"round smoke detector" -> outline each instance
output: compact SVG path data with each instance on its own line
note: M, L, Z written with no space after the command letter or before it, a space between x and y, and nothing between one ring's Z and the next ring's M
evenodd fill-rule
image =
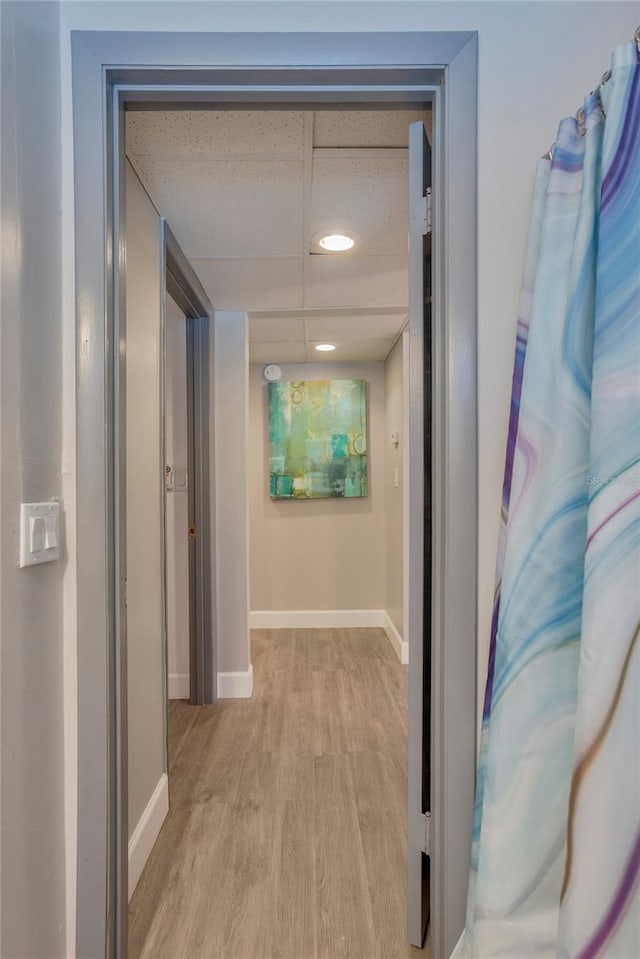
M265 378L268 382L276 382L280 380L282 376L282 370L278 365L274 364L268 364L264 369L263 374Z

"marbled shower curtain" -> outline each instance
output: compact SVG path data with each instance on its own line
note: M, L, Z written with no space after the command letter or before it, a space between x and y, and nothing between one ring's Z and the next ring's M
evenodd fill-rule
M605 123L596 288L591 406L589 499L575 743L560 921L558 956L582 959L640 957L640 596L640 43L619 48L614 55L612 76L602 93Z
M488 679L484 708L466 932L457 955L483 959L640 959L640 403L640 50L633 42L615 51L609 83L587 98L580 119L562 120L551 159L539 161L519 318Z

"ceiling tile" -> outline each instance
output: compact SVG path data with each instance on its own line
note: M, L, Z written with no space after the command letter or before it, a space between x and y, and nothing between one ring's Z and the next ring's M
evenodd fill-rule
M430 112L389 110L385 111L337 111L316 111L314 119L314 146L331 147L345 147L349 146L368 147L408 147L408 124L430 117Z
M330 354L330 362L383 362L391 350L396 340L395 336L385 338L369 339L342 345L334 352ZM308 344L307 349L307 361L311 363L326 362L328 354L315 351L313 344Z
M265 343L283 341L305 341L305 324L302 318L294 316L276 317L250 317L249 324L249 337L251 342L261 342Z
M424 115L416 111L319 111L315 116L315 145L322 149L314 156L309 218L310 233L343 224L363 239L360 251L343 257L327 255L306 256L308 237L303 237L304 199L303 155L305 115L303 111L187 111L131 112L127 114L128 150L157 209L165 216L184 251L189 256L214 305L220 309L261 310L310 308L404 306L407 301L407 158L396 151L405 148L408 123ZM375 155L323 156L322 148L375 148ZM268 338L281 335L274 329Z
M223 310L242 310L295 309L303 306L303 261L299 259L193 260L192 264L214 307Z
M349 343L366 341L380 338L385 339L389 337L394 338L404 326L406 321L406 314L339 317L332 316L307 318L307 336L310 341L317 342L329 342L345 345Z
M302 196L303 188L302 165L296 161L275 161L266 163L259 159L226 161L195 160L191 161L164 160L150 157L136 159L135 166L156 207L168 220L186 255L191 258L245 256L298 255L303 252L302 235Z
M157 158L212 157L228 154L264 155L269 154L301 154L303 147L304 114L300 111L223 111L197 110L169 111L129 111L126 115L126 132L127 152L131 155L151 154Z
M388 158L357 158L352 155L347 158L324 158L314 157L311 214L311 236L321 232L342 232L353 235L358 243L357 252L363 254L402 254L407 252L408 216L408 170L407 157L395 154Z
M277 342L273 343L254 343L250 344L250 362L255 363L262 363L266 364L273 363L279 364L284 363L301 363L305 362L305 346L303 342Z
M307 297L307 307L336 307L351 306L358 307L403 306L408 303L408 256L359 256L355 255L337 256L316 255L309 258Z

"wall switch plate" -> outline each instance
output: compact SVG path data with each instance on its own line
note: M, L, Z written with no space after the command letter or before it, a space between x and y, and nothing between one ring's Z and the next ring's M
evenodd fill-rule
M21 568L54 561L59 558L59 516L60 510L59 503L49 503L21 504L20 513L20 545L19 564Z

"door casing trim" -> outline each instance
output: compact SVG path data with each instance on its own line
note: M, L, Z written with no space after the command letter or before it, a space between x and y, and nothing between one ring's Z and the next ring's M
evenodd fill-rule
M124 108L166 108L177 103L267 108L285 104L410 105L431 97L434 102L434 316L433 423L434 501L432 613L433 652L432 754L434 766L432 870L440 879L431 895L433 959L446 959L455 944L463 924L475 774L477 588L476 208L477 100L477 35L471 32L435 33L176 34L145 32L72 32L75 206L76 360L78 739L77 954L125 959L127 914L123 869L122 784L126 782L126 739L122 725L122 670L127 648L122 646L123 568L121 388L124 369L124 240L115 231L123 199L117 175L123 164ZM411 436L422 428L419 405L422 401L421 358L411 356ZM410 645L420 641L422 598L413 593L410 602ZM410 563L418 562L423 545L417 533L409 547ZM413 486L412 504L420 503L420 489ZM411 475L420 478L414 462Z

